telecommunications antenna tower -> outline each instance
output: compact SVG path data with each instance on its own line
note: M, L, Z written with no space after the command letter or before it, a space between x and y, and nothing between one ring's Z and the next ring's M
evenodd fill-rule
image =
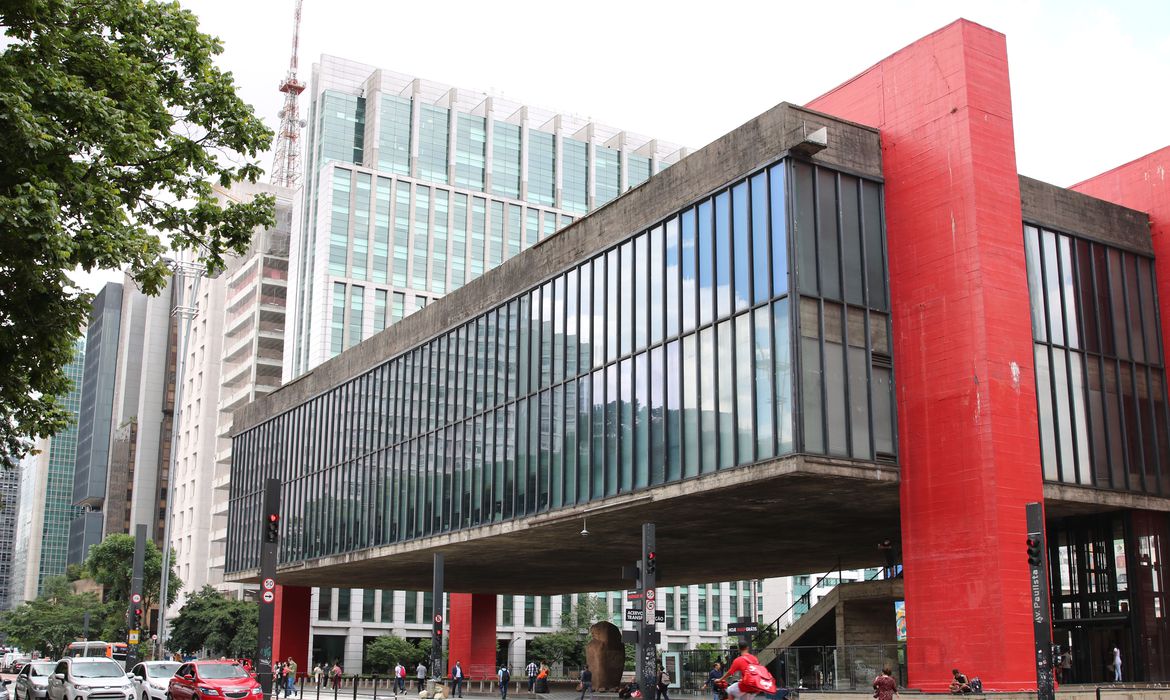
M294 15L294 30L289 68L287 75L278 88L285 96L284 103L279 114L281 121L275 142L275 155L271 180L273 184L290 188L296 188L301 182L301 158L299 141L301 130L304 124L299 115L299 94L305 90L305 84L297 79L299 31L301 22L302 0L297 0Z

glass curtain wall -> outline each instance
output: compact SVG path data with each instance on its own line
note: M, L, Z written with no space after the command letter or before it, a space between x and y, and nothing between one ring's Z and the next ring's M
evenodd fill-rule
M1170 492L1170 441L1167 430L1166 389L1153 260L1143 255L1027 224L1023 227L1031 308L1042 463L1045 480L1164 495Z
M537 513L799 452L894 460L895 454L880 184L809 165L782 161L742 179L500 305L234 439L228 569L238 570L253 561L260 545L253 527L265 477L281 478L288 506L281 557L284 562L360 549ZM789 260L796 260L800 308L791 309Z

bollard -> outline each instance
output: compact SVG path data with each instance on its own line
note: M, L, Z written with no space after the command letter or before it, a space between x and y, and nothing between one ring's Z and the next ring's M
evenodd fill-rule
M377 674L372 675L373 683L373 700L377 700L377 690L378 678Z

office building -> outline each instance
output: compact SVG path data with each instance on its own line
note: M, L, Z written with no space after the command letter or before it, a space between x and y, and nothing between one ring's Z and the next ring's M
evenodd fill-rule
M20 502L21 488L20 481L22 470L16 469L0 469L0 611L12 608L12 587L14 579L15 535Z
M304 196L291 260L295 293L286 350L286 379L301 374L522 252L587 212L600 207L686 154L685 149L568 115L559 114L471 90L450 87L325 55L314 67L311 85Z
M73 382L70 391L61 399L70 419L67 425L50 439L38 439L35 444L37 454L26 457L21 463L20 490L20 507L18 511L13 561L12 601L17 604L38 598L47 577L64 576L67 564L70 525L79 510L73 505L73 478L76 459L77 437L86 347L84 335L76 341L73 359L65 368L65 375Z

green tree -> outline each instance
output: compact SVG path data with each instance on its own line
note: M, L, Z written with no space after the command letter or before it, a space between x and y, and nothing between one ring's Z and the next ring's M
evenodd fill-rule
M64 372L90 308L91 296L76 288L66 274L75 269L127 269L146 294L158 294L168 277L162 234L174 250L192 250L211 272L223 267L224 255L245 250L255 227L274 223L272 197L220 206L211 187L243 180L256 181L262 170L252 160L271 143L272 134L237 95L232 76L216 67L213 58L223 50L218 40L199 31L196 16L175 2L144 0L17 0L0 3L0 23L7 37L0 55L0 288L0 465L13 466L30 448L29 436L50 436L66 425L68 415L61 400L71 385Z
M553 632L535 636L528 644L529 658L551 663L562 662L573 665L583 665L585 661L585 648L589 640L589 628L596 622L609 616L605 600L592 595L578 596L577 604L566 610L562 610L558 628Z
M191 595L173 621L170 642L174 648L189 652L196 652L206 648L212 655L234 657L251 656L255 653L258 625L258 604L226 598L210 586L205 585L201 590Z
M426 651L408 640L392 635L387 635L376 638L366 646L366 659L372 672L377 673L385 673L393 669L395 663L401 663L409 669L417 665L420 660L429 663L429 639Z
M6 634L10 643L23 649L36 650L51 658L58 657L69 643L82 638L85 627L85 613L91 613L91 626L100 618L104 611L102 604L93 593L75 594L64 576L47 579L41 596L10 611L0 614L0 632Z
M127 534L111 534L100 543L91 547L83 566L90 578L103 585L107 600L120 604L110 613L121 619L121 613L127 609L130 597L135 538ZM162 554L153 541L147 540L145 550L142 593L144 611L158 602L161 586ZM184 583L178 577L172 563L168 584L168 605L174 603ZM124 621L119 630L125 631Z
M527 644L527 651L529 658L542 662L553 663L562 662L572 665L581 665L584 661L584 651L586 640L578 633L572 630L561 629L552 632L534 636Z

